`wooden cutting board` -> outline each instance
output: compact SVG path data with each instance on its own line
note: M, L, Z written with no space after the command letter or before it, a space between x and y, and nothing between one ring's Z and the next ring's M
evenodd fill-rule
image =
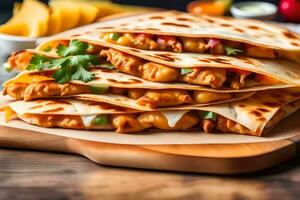
M128 167L136 168L162 170L192 172L222 174L235 174L252 172L268 168L277 164L282 163L296 156L300 153L300 134L291 138L277 141L269 142L241 144L205 144L197 145L193 144L189 145L124 145L95 142L52 135L43 133L33 132L20 129L4 127L0 127L0 147L39 150L72 153L84 156L97 163L105 165Z

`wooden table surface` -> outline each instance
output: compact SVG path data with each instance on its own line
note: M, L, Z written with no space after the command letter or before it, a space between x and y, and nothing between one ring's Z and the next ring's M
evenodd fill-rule
M11 200L23 199L28 200L40 199L47 200L88 199L86 200L107 199L137 199L141 200L146 199L186 199L190 200L197 199L253 199L257 200L264 199L280 200L285 199L299 199L300 195L300 161L296 159L282 165L259 173L235 176L220 176L180 173L164 172L100 166L82 157L74 155L29 151L4 149L0 149L0 199Z

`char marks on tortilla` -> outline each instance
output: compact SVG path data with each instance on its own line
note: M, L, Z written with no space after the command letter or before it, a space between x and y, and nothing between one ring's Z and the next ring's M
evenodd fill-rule
M217 17L204 15L200 17L193 16L186 13L174 11L167 11L165 12L154 12L141 15L133 16L100 23L94 29L98 31L107 32L128 32L145 33L193 37L205 37L225 39L243 42L261 46L270 47L275 49L279 49L287 51L300 51L300 36L282 27L256 20L240 19L236 19L228 17Z

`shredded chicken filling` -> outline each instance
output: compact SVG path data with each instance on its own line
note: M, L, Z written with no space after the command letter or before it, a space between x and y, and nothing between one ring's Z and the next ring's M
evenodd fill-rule
M177 52L187 52L204 53L208 53L226 55L230 55L243 54L249 56L261 58L274 58L278 56L278 54L275 50L268 48L247 44L240 42L231 41L212 38L197 38L181 37L161 35L157 35L141 33L101 33L99 37L111 43L115 43L123 46L127 46L145 50L157 50ZM233 49L235 51L231 51Z
M215 93L203 91L189 91L178 89L162 89L158 90L146 89L136 89L118 88L110 87L108 92L115 94L123 95L136 100L136 103L140 105L146 106L151 108L169 106L174 106L186 104L200 104L214 102L218 101L227 100L234 97L234 94L228 93ZM8 95L18 100L22 100L29 101L35 99L47 98L52 97L62 97L74 95L79 94L93 94L94 92L93 87L85 85L75 84L71 83L59 84L52 81L44 81L40 82L25 83L19 82L12 83L4 87L3 94Z
M253 79L259 83L266 85L277 83L280 81L260 74L252 73L248 71L236 69L232 69L203 67L190 68L188 73L183 73L182 70L186 70L167 66L162 64L147 61L143 59L112 49L102 50L96 47L95 47L102 57L103 56L118 70L122 72L143 78L143 79L155 82L175 82L173 81L185 82L191 84L201 85L216 88L229 87L235 89L239 89L245 87L248 80ZM13 54L8 60L8 65L15 67L24 69L29 65L32 54L27 52L22 52L17 54Z
M192 84L208 86L216 89L224 87L229 87L233 89L239 89L245 87L248 79L253 79L260 83L266 85L275 83L277 80L266 76L239 69L223 68L200 67L192 68L190 72L186 73L181 73L181 69L171 67L153 62L146 61L142 59L111 48L106 50L102 50L99 55L106 57L108 62L109 62L118 70L122 72L143 78L143 79L155 82L172 82L177 81ZM259 75L259 78L256 78L256 75Z
M192 111L186 112L176 123L172 128L169 124L168 120L161 112L157 111L147 112L132 114L116 114L108 115L108 120L106 124L97 125L96 118L91 122L90 126L85 126L81 116L61 115L50 115L28 114L18 115L8 107L5 110L6 114L6 118L8 121L16 118L16 116L29 123L45 127L58 127L76 129L111 129L121 133L126 133L139 132L148 129L171 130L175 131L190 130L195 130L199 129L203 130L207 133L215 132L244 134L260 136L265 131L259 130L256 132L251 130L236 122L226 118L220 115L216 115L216 119L204 119L198 114L202 112ZM271 128L283 118L285 113L281 108L267 124L265 128L267 131Z

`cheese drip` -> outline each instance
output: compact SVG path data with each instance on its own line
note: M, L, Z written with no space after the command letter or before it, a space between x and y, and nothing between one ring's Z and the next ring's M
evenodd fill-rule
M98 115L94 115L82 116L81 114L81 118L83 123L85 127L89 127L93 124L92 123L97 116Z
M168 125L168 126L173 128L174 127L175 127L177 123L184 115L184 114L188 112L188 110L180 110L176 111L162 111L161 114L165 116L164 117L167 119Z
M79 101L77 101L69 100L69 102L73 105L75 109L78 114L88 114L90 110L90 109L89 105L86 104Z

